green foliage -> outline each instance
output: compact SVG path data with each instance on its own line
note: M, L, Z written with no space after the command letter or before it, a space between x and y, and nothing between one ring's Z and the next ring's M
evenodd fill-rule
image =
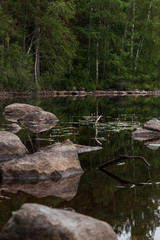
M12 89L18 90L33 89L32 78L33 78L32 73L32 64L33 66L32 60L29 56L24 53L20 46L16 43L12 43L9 48L10 49L2 49L0 56L0 57L4 59L3 63L3 67L0 71L0 83L1 83L0 87L5 89L14 90Z
M139 2L138 0L131 1L127 0L102 0L98 1L94 0L86 1L80 0L82 1L76 1L77 11L77 16L74 27L74 31L77 36L80 43L76 60L74 65L73 76L75 76L77 71L77 66L81 65L81 75L83 75L83 69L87 67L88 85L91 81L96 86L96 61L98 61L98 83L105 88L116 88L121 89L142 88L145 84L151 86L146 89L152 89L153 87L152 81L159 77L159 64L160 37L159 33L160 25L160 15L159 13L160 5L159 1L155 1L143 0Z
M0 6L0 46L1 50L0 57L0 63L1 79L0 86L1 88L10 89L14 86L15 89L35 89L36 78L34 82L35 66L40 69L40 80L39 85L45 88L52 88L58 85L64 75L69 73L72 68L72 60L75 55L77 44L76 38L70 29L70 20L74 17L75 9L74 2L61 0L59 1L40 1L40 3L34 0L22 1L17 1L10 0L3 2ZM41 62L37 63L37 53Z
M156 0L98 0L71 0L39 1L35 0L21 1L8 0L0 3L0 88L11 89L13 85L16 89L35 89L35 81L42 88L66 89L68 90L74 86L78 89L84 89L89 90L115 88L124 90L137 88L142 89L151 89L160 88L159 80L160 72L159 68L160 62L160 2ZM36 68L39 72L36 80Z
M40 51L41 55L41 61L42 79L41 84L42 84L49 88L53 88L56 82L60 80L63 75L68 72L72 69L72 60L75 55L75 51L77 46L77 42L69 27L68 27L70 19L74 17L74 5L72 1L68 2L62 1L56 1L49 3L45 13L42 18L41 29ZM47 85L46 83L47 80Z

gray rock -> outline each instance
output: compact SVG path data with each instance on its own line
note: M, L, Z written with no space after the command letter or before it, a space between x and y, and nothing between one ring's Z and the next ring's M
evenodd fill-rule
M19 119L19 121L23 121L25 124L25 122L38 123L36 122L41 123L39 122L45 123L55 121L56 121L57 123L58 119L53 113L47 112L43 110L35 110L31 112L26 114L25 115L23 118Z
M18 119L23 118L26 114L35 110L43 110L42 108L35 106L34 106L27 104L26 104L15 103L11 104L5 107L5 109L3 113L5 117L6 120L13 122L17 122Z
M7 126L6 125L6 130L13 133L17 133L21 128L18 124L14 123L11 124Z
M144 124L144 128L147 129L154 131L159 131L160 133L160 120L159 120L155 118L151 120L150 120Z
M36 204L24 204L10 219L8 223L5 226L1 233L0 240L34 240L81 240L117 240L116 234L114 232L111 226L105 222L97 220L87 216L72 212L58 209L52 209L42 205Z
M44 179L52 177L53 179L57 178L66 177L73 174L83 172L78 157L78 153L76 148L72 142L68 140L66 142L60 143L55 144L55 146L47 151L36 152L36 153L27 156L17 160L17 159L6 162L0 164L0 171L1 179Z
M40 123L36 124L38 123L33 124L35 123L26 122L22 124L23 127L28 128L31 132L35 133L39 133L44 132L50 130L55 127L57 123L54 121L51 123Z
M78 152L78 154L89 152L94 151L100 150L103 148L99 146L88 146L84 145L74 144L74 145L76 148ZM48 149L50 149L54 147L55 145L56 144L53 144L49 145L39 150L46 151ZM69 139L68 140L69 142Z
M153 139L149 141L145 141L144 144L146 146L150 149L155 150L159 148L160 146L160 139L157 139L153 140Z
M132 138L136 140L142 141L146 141L148 140L160 138L160 132L158 131L154 131L147 129L143 128L139 128L141 129L138 129L132 133Z
M59 121L57 117L52 113L44 111L35 110L27 114L21 119L18 120L21 126L28 128L29 130L35 133L39 133L53 128L57 123Z
M3 161L15 158L16 157L21 157L27 153L28 153L28 151L19 138L19 137L12 133L7 131L0 131L0 161Z
M84 145L74 144L78 151L78 154L83 153L94 151L100 150L103 148L99 146L88 146Z
M13 179L9 181L3 182L4 183L0 185L2 191L7 192L16 193L19 191L25 192L38 198L43 198L48 196L52 196L59 197L68 201L70 201L77 193L78 186L82 173L65 178L62 178L55 182L50 179L43 181L33 182L29 180L23 182L19 181L13 181Z

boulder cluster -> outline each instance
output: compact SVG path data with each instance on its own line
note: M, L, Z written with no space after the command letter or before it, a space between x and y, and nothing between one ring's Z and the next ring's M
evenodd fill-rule
M13 122L6 131L0 131L0 179L3 190L15 193L20 190L38 197L55 196L60 197L68 201L72 199L76 194L78 186L83 171L78 157L78 153L92 151L101 149L101 147L95 147L73 144L69 139L61 143L56 143L30 154L27 149L15 133L19 130L22 126L29 129L35 133L41 132L54 127L59 120L54 114L43 110L42 108L25 104L14 103L6 107L3 114L6 120ZM24 204L11 218L0 234L0 240L17 239L46 239L70 239L77 240L82 239L117 240L116 236L113 230L107 223L79 214L57 209L51 209L45 206L36 204Z

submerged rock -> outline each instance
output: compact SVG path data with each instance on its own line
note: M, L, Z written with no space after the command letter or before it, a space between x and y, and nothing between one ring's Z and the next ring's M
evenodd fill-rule
M3 113L5 115L5 119L12 122L17 122L18 119L23 119L26 114L35 110L43 110L42 108L35 106L34 106L27 104L26 104L15 103L11 104L5 107L5 109Z
M88 146L84 145L74 144L78 151L78 154L83 153L94 151L100 150L103 148L99 146Z
M26 147L23 144L19 138L19 137L12 133L7 131L0 131L0 161L3 161L15 158L16 157L21 157L27 153L28 153L28 151Z
M68 201L69 201L75 196L77 192L78 186L82 173L71 176L70 176L66 178L62 178L57 181L52 181L52 179L50 179L43 181L38 181L38 182L27 180L22 182L20 181L9 180L2 182L4 183L0 186L2 191L16 193L20 191L30 194L38 198L44 198L42 197L52 196L59 197Z
M145 141L144 144L146 146L150 149L155 150L159 148L160 146L160 139L153 139L149 141Z
M10 162L1 163L0 165L0 169L1 179L36 179L57 178L66 177L73 174L83 172L78 157L78 153L76 148L72 142L67 140L68 141L66 141L62 143L57 143L53 148L49 149L46 151L37 152L17 160L17 159L9 161Z
M52 209L48 207L42 205L36 204L24 204L10 219L3 229L1 233L0 239L3 240L22 240L20 239L27 240L37 239L46 240L55 240L59 239L64 240L110 240L117 240L116 234L114 232L112 228L108 223L80 214L68 211L57 209Z
M78 152L78 154L89 152L94 151L100 150L103 148L99 146L88 146L84 145L74 144L74 145L76 148ZM55 145L56 144L53 144L49 145L45 147L40 149L40 151L47 151L48 149L52 149ZM66 141L70 141L69 139Z

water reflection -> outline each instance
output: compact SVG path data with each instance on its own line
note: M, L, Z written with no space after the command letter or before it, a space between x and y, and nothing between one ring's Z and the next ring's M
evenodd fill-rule
M75 144L79 144L93 146L97 145L97 139L102 145L103 149L100 151L80 154L81 165L86 171L81 177L76 195L68 201L60 197L51 196L39 198L21 190L16 193L9 193L5 192L4 195L11 199L0 198L0 222L1 226L7 221L12 211L17 210L24 202L35 202L44 204L51 207L64 208L70 207L81 213L109 222L113 227L117 234L120 240L128 240L151 239L158 240L160 212L160 179L159 164L160 148L154 150L145 146L158 146L159 143L157 138L151 144L150 139L143 143L135 140L131 137L132 132L141 126L147 121L160 115L160 98L140 98L116 98L112 99L102 98L89 98L72 100L72 98L50 99L36 100L38 99L29 99L25 102L29 104L37 105L49 112L53 111L60 121L55 127L47 131L36 134L29 132L30 140L28 139L28 129L21 129L17 134L28 148L32 148L37 149L58 141L62 142L69 137ZM149 174L147 167L140 161L125 162L119 165L111 166L106 170L113 176L106 175L96 169L96 167L120 155L136 155L144 157L151 165ZM134 186L134 188L119 188L121 181L128 181L132 186L132 183L143 184L143 186ZM1 112L10 102L5 101L0 103ZM1 127L5 126L6 122L1 115ZM99 120L97 125L94 125L98 116L102 116ZM19 102L24 102L24 100L19 100ZM13 188L17 188L14 184ZM65 187L63 188L65 194ZM150 178L149 182L146 181Z
M59 197L68 201L69 201L76 195L78 187L79 182L82 174L76 174L78 175L67 177L69 178L63 178L55 182L50 179L49 179L45 181L41 181L31 182L27 180L26 183L24 181L23 183L19 181L16 182L12 180L9 181L11 182L4 183L0 186L2 191L6 192L17 193L20 191L30 194L38 198L43 198L48 196L52 196Z
M104 173L108 176L109 176L114 179L118 181L122 186L128 188L132 188L136 186L144 186L144 184L146 184L151 178L150 179L150 171L149 174L148 173L149 177L142 183L137 183L133 181L127 181L123 179L122 179L115 175L111 173L105 169L104 170L103 168L99 170ZM118 187L119 189L119 186Z

